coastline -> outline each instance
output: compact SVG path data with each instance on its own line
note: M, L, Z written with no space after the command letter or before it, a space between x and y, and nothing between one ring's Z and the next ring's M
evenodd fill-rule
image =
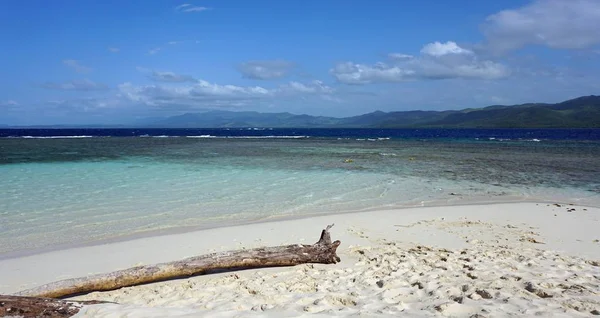
M592 277L585 291L600 293L600 268L586 263L600 260L600 247L598 231L600 224L600 208L546 203L521 202L409 208L323 215L297 219L277 220L168 235L146 237L106 244L74 248L15 258L0 260L0 293L9 293L58 280L117 270L138 265L172 261L195 255L234 249L297 243L313 244L324 225L335 223L331 238L343 241L337 253L343 259L339 265L304 265L288 268L265 269L236 272L243 281L267 280L269 275L280 275L294 278L316 270L322 279L334 281L360 271L367 276L377 271L376 264L366 264L357 248L368 251L377 258L386 255L426 257L418 261L434 262L428 258L444 249L454 255L462 251L476 255L490 251L489 260L473 266L486 273L504 269L492 268L496 262L514 262L513 266L521 266L510 253L522 253L532 265L524 269L530 281L552 268L562 268L561 273L577 272L582 277ZM382 299L372 299L373 295L361 294L372 287L357 285L355 300L344 305L328 303L333 300L323 301L322 305L296 304L299 293L310 298L312 294L295 290L282 291L270 290L255 297L242 290L219 286L219 282L230 279L231 273L223 273L127 288L110 292L88 294L75 299L116 300L123 305L95 305L81 312L81 317L140 316L156 317L173 314L178 310L196 315L214 315L229 316L251 312L254 301L267 302L259 312L275 317L284 313L306 314L307 308L323 313L340 310L341 315L361 313L378 315L377 306L385 313L391 314L391 299L379 293L392 293L389 288L374 289ZM411 297L422 302L431 303L430 313L436 312L435 307L448 303L445 313L449 315L456 306L489 310L487 306L501 298L495 296L482 302L469 298L468 306L447 300L451 296L437 295L435 305L430 296L413 293ZM210 285L214 293L221 298L221 302L209 301L202 306L191 306L190 301L203 302L208 295L194 295L199 291L187 290L173 295L165 294L166 290L180 290L181 286L190 282L199 287ZM516 308L503 310L524 310L540 301L547 305L552 303L526 291L518 297L533 297L534 302L512 304ZM575 301L586 304L577 307L588 312L600 309L600 305L569 296L565 301ZM418 307L406 299L395 303L397 312L410 312ZM561 307L541 309L545 313L569 315L580 311ZM418 245L437 251L428 256L420 256L411 252ZM448 261L446 275L463 273L463 267ZM448 287L439 273L427 278L430 282ZM149 301L148 290L153 288L159 290L158 294L163 301ZM482 275L480 280L472 283L492 284L498 277ZM513 285L499 286L501 292L512 293ZM336 290L353 287L335 284L330 287ZM242 293L247 302L235 303ZM576 262L578 270L566 265ZM533 243L531 238L544 244Z
M169 228L147 230L119 236L97 240L84 242L78 242L40 248L30 249L5 253L0 253L0 262L7 260L31 256L65 250L111 244L154 237L158 237L189 233L208 230L272 222L290 221L325 216L372 212L386 210L399 210L423 208L458 206L485 205L510 204L517 203L528 203L572 205L577 205L581 207L600 208L600 201L595 204L582 204L575 201L555 200L547 200L537 197L511 196L494 198L487 196L476 198L471 197L467 199L460 197L462 196L458 194L456 198L445 200L424 201L419 204L398 205L390 206L380 206L359 210L327 212L297 215L274 215L253 219L238 221L233 221L215 222L203 225L168 227Z

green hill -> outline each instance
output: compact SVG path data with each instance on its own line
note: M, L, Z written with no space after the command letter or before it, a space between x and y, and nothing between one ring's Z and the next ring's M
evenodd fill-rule
M148 125L152 127L171 128L217 128L240 127L261 127L282 128L286 127L305 128L600 128L600 96L591 95L577 98L554 104L533 103L509 106L496 105L483 108L471 108L460 110L436 111L409 111L387 112L378 111L353 117L339 118L319 116L299 115L288 113L232 112L228 111L209 111L201 113L189 113L160 120Z

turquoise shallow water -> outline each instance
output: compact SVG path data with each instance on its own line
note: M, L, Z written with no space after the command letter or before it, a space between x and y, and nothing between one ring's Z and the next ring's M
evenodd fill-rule
M499 142L373 139L367 140L329 138L283 139L140 138L91 138L87 139L0 139L2 154L0 169L0 255L95 242L162 230L174 230L186 227L202 227L326 213L336 213L381 208L514 200L558 201L600 206L600 148L597 143L552 141L532 142Z

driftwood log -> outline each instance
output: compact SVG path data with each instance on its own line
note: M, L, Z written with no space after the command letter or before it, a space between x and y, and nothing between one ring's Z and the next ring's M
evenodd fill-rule
M173 262L140 266L105 274L94 275L86 277L63 280L19 292L15 295L20 296L54 298L64 297L96 291L105 291L142 284L192 276L218 270L224 270L284 266L290 266L307 263L335 264L341 260L335 252L341 241L332 242L329 231L333 224L322 231L319 241L312 245L296 244L292 245L239 250L216 253L193 257Z
M70 301L57 299L16 296L0 295L0 317L23 317L27 318L32 317L58 318L71 317L79 312L83 305L87 305L105 303L100 301Z

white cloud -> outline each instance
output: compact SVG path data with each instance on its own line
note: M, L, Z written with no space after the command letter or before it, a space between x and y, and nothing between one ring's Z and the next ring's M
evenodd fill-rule
M165 72L153 71L147 76L151 79L156 81L165 82L173 82L175 83L180 82L178 83L185 82L196 82L196 80L192 76L186 75L177 74L172 72Z
M197 79L189 75L184 75L166 71L156 71L142 67L136 67L137 71L146 75L150 79L159 82L181 83L186 82L197 82Z
M364 84L378 82L394 82L406 80L415 73L413 71L400 68L401 67L390 66L380 63L373 65L357 64L350 62L337 64L330 72L339 82L347 84Z
M414 58L414 56L406 54L398 53L389 53L388 56L389 59L394 60L402 61L403 60L408 60Z
M318 80L315 80L306 84L294 81L280 86L279 91L283 93L298 93L319 94L329 94L334 93L334 89L331 87Z
M281 78L287 76L292 69L294 68L294 64L291 62L283 60L268 60L266 61L250 61L242 63L238 66L238 71L246 78L262 80L271 80Z
M426 45L422 48L420 52L424 54L437 57L450 54L472 54L472 51L459 47L455 42L449 41L445 43L441 43L436 41L437 42L430 43Z
M175 11L180 12L187 13L196 12L200 12L204 11L209 10L209 8L200 6L196 6L191 4L183 4L176 7L175 6Z
M182 42L180 41L169 41L171 42L167 42L167 44L172 45L176 45Z
M6 100L4 101L0 101L0 106L5 107L10 107L19 106L19 103L13 100Z
M474 53L459 46L453 42L440 43L436 42L425 45L421 51L422 55L415 57L397 53L387 55L392 60L392 64L379 62L372 65L348 62L338 64L329 71L339 82L347 84L360 84L394 82L418 80L449 79L453 78L476 79L500 79L510 75L509 68L499 63L487 60L480 60Z
M159 52L162 49L159 47L151 49L148 52L148 54L153 55Z
M56 110L62 111L81 112L90 112L108 109L111 108L117 108L123 106L123 104L121 100L113 98L77 98L79 99L59 100L52 100L44 102L49 106Z
M213 103L224 104L228 102L258 99L267 97L273 93L267 89L260 87L245 87L230 85L220 85L207 82L200 79L196 84L185 86L170 86L154 85L136 86L130 83L125 83L118 86L121 97L125 98L133 102L140 103L152 106L177 105L194 105L205 106Z
M120 49L115 47L110 47L109 46L108 51L112 53L116 53L120 52Z
M62 83L48 82L42 84L41 87L48 89L60 90L73 91L84 91L105 90L109 88L105 84L97 83L87 79L82 80L75 80L67 82Z
M501 11L488 17L481 27L487 39L489 49L496 52L504 52L520 48L529 45L543 45L551 48L562 49L579 49L588 48L600 44L600 1L596 0L535 0L530 4L517 9Z
M320 81L313 81L308 83L292 82L272 88L267 88L259 86L220 85L202 80L197 80L194 84L173 86L169 85L147 85L137 86L130 83L125 83L118 86L119 93L118 97L134 104L139 104L154 107L177 107L181 106L189 108L200 107L204 108L227 107L236 107L271 102L281 99L319 97L331 100L340 101L334 96L335 90Z
M62 61L64 65L65 65L71 68L77 72L80 73L87 73L93 70L92 69L92 68L82 65L79 61L71 59L67 59Z

